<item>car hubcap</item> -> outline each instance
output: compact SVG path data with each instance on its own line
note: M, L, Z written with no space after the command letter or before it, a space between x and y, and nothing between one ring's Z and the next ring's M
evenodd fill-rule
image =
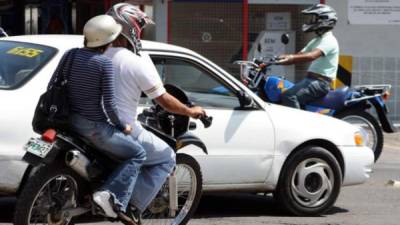
M334 183L334 178L332 168L324 160L316 158L312 158L303 161L297 166L292 178L291 183L292 189L291 187L292 194L296 201L303 206L310 207L317 207L325 203L329 198L332 192L333 187Z

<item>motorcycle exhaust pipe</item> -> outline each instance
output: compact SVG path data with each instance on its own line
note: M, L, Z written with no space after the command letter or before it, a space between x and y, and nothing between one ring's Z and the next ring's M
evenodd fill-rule
M90 162L88 158L78 150L72 150L68 152L67 151L65 158L65 160L66 164L81 176L87 180L90 180L87 169L90 164Z

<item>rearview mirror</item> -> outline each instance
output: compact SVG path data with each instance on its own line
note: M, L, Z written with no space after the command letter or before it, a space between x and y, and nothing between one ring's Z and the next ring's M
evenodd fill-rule
M241 90L241 91L238 92L238 96L240 107L240 108L244 109L242 108L252 108L254 104L253 99L245 92Z
M289 43L290 37L289 39L289 34L287 33L283 34L282 34L281 38L281 42L285 45L287 45Z

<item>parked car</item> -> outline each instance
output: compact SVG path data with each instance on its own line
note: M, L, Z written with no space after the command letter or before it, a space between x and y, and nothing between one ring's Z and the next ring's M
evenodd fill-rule
M189 146L180 151L195 158L199 164L203 175L203 191L273 192L277 199L292 213L299 215L316 215L324 212L333 206L342 186L361 184L369 178L374 161L373 151L364 144L364 132L358 128L347 123L330 117L264 102L241 83L214 63L194 52L184 48L155 42L144 41L142 55L153 60L163 81L178 86L184 90L194 104L204 107L209 115L213 117L213 125L206 130L199 121L193 121L198 127L192 132L206 144L208 155L198 148ZM38 136L32 131L31 122L38 98L45 89L51 75L64 52L70 48L83 46L83 36L61 35L41 35L39 36L14 36L0 39L0 96L2 106L0 110L0 190L2 194L17 195L32 172L25 162L21 161L21 157L24 153L22 146L33 136ZM147 107L152 103L143 96L142 106ZM222 86L225 91L216 90Z

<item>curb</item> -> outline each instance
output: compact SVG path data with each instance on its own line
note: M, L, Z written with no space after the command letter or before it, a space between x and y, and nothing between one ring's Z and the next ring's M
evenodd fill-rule
M394 180L389 180L386 185L386 186L390 186L396 188L400 188L400 181Z

